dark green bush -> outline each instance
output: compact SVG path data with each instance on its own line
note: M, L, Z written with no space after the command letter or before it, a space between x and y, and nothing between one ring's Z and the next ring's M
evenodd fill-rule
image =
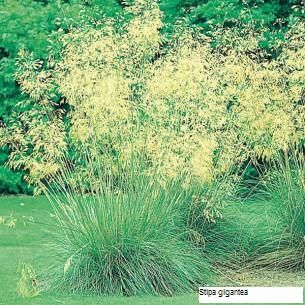
M18 171L13 171L4 165L6 161L8 153L6 149L1 149L0 152L0 193L18 194L21 193L28 194L32 194L32 189L23 179L23 173Z

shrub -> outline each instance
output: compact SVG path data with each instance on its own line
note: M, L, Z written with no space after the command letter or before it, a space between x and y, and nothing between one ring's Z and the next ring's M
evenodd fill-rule
M271 55L275 56L274 47L277 43L277 40L283 40L286 32L293 23L300 17L304 17L304 6L297 0L293 0L282 3L276 0L269 0L255 1L249 0L245 1L233 0L208 0L203 2L195 0L185 0L176 5L182 9L181 14L187 17L188 22L199 26L207 33L212 36L217 28L222 27L229 27L241 29L251 23L256 28L266 27L266 31L259 43L260 47L264 49L269 49Z
M10 169L4 166L0 166L0 193L18 194L20 193L27 194L31 194L31 189L23 180L23 174L19 172L14 172Z
M17 194L19 193L32 194L33 190L23 179L23 173L19 171L20 172L16 171L15 172L11 169L4 165L7 161L8 157L8 149L4 146L0 151L0 193L4 193Z

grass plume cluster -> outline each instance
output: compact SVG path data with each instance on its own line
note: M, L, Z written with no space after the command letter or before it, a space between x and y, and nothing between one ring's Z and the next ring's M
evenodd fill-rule
M170 38L162 35L162 15L157 1L140 0L125 8L130 18L119 25L116 19L107 18L94 23L81 24L79 28L58 32L55 39L56 50L51 47L49 59L43 62L26 50L21 50L19 54L17 76L22 91L28 98L21 102L24 111L16 116L9 128L0 127L0 142L11 149L9 164L14 168L22 168L28 172L28 181L34 184L53 175L60 167L60 153L72 143L76 147L69 157L75 160L77 148L91 145L91 135L98 137L99 142L113 152L101 160L105 165L119 154L126 159L130 158L132 149L145 149L146 157L149 161L149 169L159 169L159 179L173 178L182 171L186 171L200 182L210 182L218 175L222 175L233 165L237 165L248 159L273 159L278 150L286 150L290 143L299 143L304 137L304 111L302 103L305 71L304 22L296 22L286 34L286 42L277 41L275 52L277 56L272 58L260 46L260 41L264 40L264 29L257 31L248 26L240 32L233 29L221 29L215 33L215 42L194 28L175 25ZM85 173L86 167L82 163L80 169Z

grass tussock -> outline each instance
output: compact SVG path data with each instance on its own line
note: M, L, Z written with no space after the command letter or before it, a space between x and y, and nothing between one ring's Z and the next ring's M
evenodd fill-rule
M75 180L74 187L66 183L69 179L69 169L63 171L61 175L56 178L48 192L49 197L54 206L56 218L60 227L59 239L56 247L58 260L50 272L55 280L51 283L54 287L68 290L74 292L84 292L113 295L170 295L187 292L191 292L201 284L206 283L210 273L207 263L198 250L187 241L186 235L185 210L192 197L182 186L180 181L169 182L165 185L160 185L155 177L148 176L138 171L136 167L130 166L127 176L123 174L115 176L125 180L121 183L119 179L100 181L100 187L96 188L96 168L92 163L92 159L86 158L89 169L95 170L95 178L91 180L95 185L89 188L94 189L94 193L88 193L88 189L89 180L87 185L77 183L77 176L73 176ZM78 178L83 182L83 177Z
M261 258L268 253L275 251L278 246L278 240L275 239L275 233L280 231L280 225L276 217L274 217L274 207L270 201L260 201L256 200L230 201L223 212L223 219L215 224L206 235L207 246L205 250L212 263L219 269L228 269L235 272L248 271L266 266L266 262L261 261Z
M265 264L276 268L296 270L304 269L305 265L305 241L304 237L305 227L305 165L303 152L299 149L291 149L289 153L279 155L274 165L274 169L271 173L267 182L268 195L270 196L274 206L274 216L277 220L278 224L277 229L275 230L273 238L277 245L274 250L260 258Z
M274 162L270 165L268 173L263 178L262 185L259 192L255 198L251 200L235 201L228 204L223 212L223 219L214 225L206 236L207 245L206 252L216 266L233 270L255 270L259 269L276 270L286 270L297 271L304 270L305 248L304 238L305 226L305 190L304 186L305 170L304 155L300 149L290 149L287 153L279 154Z

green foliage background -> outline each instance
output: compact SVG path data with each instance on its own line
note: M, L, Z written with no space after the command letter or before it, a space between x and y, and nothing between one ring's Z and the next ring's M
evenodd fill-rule
M10 119L13 111L19 112L18 103L23 99L14 76L16 69L15 62L19 48L25 48L34 52L36 58L45 59L47 55L50 35L54 31L60 30L69 31L70 27L76 26L85 19L94 18L104 14L110 16L122 13L122 7L132 3L132 0L24 0L0 0L0 125L10 125ZM271 49L276 39L283 39L283 34L295 20L295 18L305 16L304 12L305 8L303 1L299 0L160 0L160 6L164 16L164 22L168 24L166 30L170 36L172 26L177 20L181 20L185 23L201 27L204 32L212 36L214 31L219 27L241 27L245 24L251 24L257 27L263 26L269 28L265 33L265 39L261 43L261 47ZM4 146L0 151L0 193L28 193L32 191L22 179L24 173L10 170L6 165L9 152Z
M2 0L0 3L0 124L9 125L13 110L19 112L18 103L23 97L20 92L18 84L15 80L14 76L16 69L15 65L17 53L20 48L25 48L34 52L36 57L42 59L46 58L48 49L50 32L60 29L66 31L72 26L77 25L81 20L83 13L93 17L96 12L95 6L98 5L104 14L110 15L115 14L121 9L119 3L109 0L97 1L75 0L68 1L46 0L35 1L31 0L20 1L18 0ZM0 149L0 193L31 193L32 191L22 179L23 174L20 172L13 171L5 165L9 153L8 149L5 147Z

